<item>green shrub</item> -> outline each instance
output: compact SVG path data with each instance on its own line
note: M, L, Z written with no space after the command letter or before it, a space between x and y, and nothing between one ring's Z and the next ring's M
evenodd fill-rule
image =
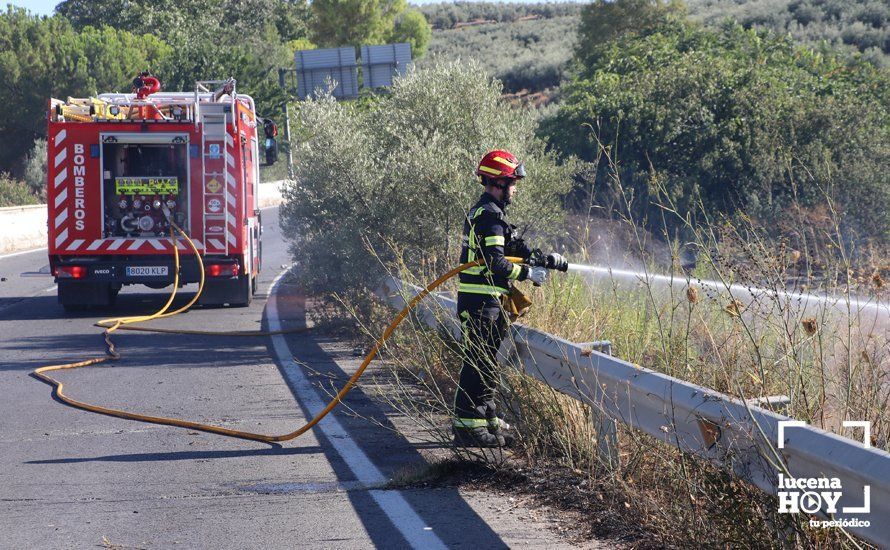
M282 225L309 291L315 294L356 292L378 284L379 263L368 254L368 245L387 263L395 259L394 249L400 251L411 265L433 266L440 272L457 264L464 215L483 190L472 172L485 151L495 148L508 148L524 161L530 176L522 181L516 202L509 211L515 223L532 226L531 234L546 235L561 217L560 195L569 189L572 165L559 165L535 134L533 117L502 102L500 82L491 80L479 64L448 63L413 72L395 82L390 94L369 103L337 102L328 96L302 103L295 120L294 153L297 179L284 189L286 203L282 207Z
M27 185L33 194L37 195L41 200L45 200L46 195L47 173L47 144L46 140L42 138L38 138L34 143L33 148L26 158L24 180Z
M396 18L395 25L392 33L388 39L388 43L395 43L406 42L410 44L413 58L419 58L424 56L428 47L431 37L431 29L423 14L419 10L413 9L409 9Z
M717 33L675 18L645 33L630 33L579 54L582 68L574 83L564 86L565 101L558 115L544 124L544 131L562 151L593 161L602 153L596 141L611 147L621 181L633 192L634 215L658 223L662 216L661 204L650 195L654 183L662 183L681 212L690 212L701 202L708 212L744 212L776 228L792 207L812 208L826 204L826 196L844 213L849 233L890 242L890 190L886 177L890 155L890 76L865 62L848 63L829 52L816 52L795 46L789 38L780 38L730 24ZM612 174L601 165L593 186L603 205L612 200Z
M40 203L39 197L35 195L27 184L21 181L14 179L7 173L0 172L0 207L20 206Z

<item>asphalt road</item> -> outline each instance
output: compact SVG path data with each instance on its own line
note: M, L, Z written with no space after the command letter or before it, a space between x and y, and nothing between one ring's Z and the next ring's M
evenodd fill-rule
M0 346L0 548L91 548L116 545L123 548L234 548L307 547L311 548L569 546L547 530L545 522L504 496L446 488L389 490L384 485L395 472L424 462L418 448L400 435L340 409L300 439L277 446L243 441L171 427L151 425L84 412L53 401L50 387L28 374L39 366L70 362L103 354L102 337L93 322L106 317L151 313L161 306L169 293L135 286L123 289L115 309L67 316L58 304L51 277L21 277L19 273L38 270L47 263L45 250L0 258ZM113 338L124 359L113 364L57 373L71 398L150 414L195 420L243 430L275 434L291 432L327 401L318 387L319 379L344 379L360 363L346 344L312 333L247 339L117 332ZM258 294L250 308L196 309L155 324L165 327L224 331L303 326L305 298L284 277L270 299L272 283L290 261L278 229L277 208L265 209L264 266ZM394 422L359 387L346 400L362 416L390 425ZM184 303L195 289L187 286L175 304ZM312 372L299 365L312 364Z

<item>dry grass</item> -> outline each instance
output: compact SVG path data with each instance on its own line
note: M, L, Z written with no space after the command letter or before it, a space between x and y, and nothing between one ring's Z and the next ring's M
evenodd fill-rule
M673 285L648 283L642 278L586 278L576 275L554 276L547 286L530 291L536 305L523 323L577 342L611 339L615 356L744 399L783 394L793 398L786 414L834 432L843 419L871 420L874 446L886 449L890 431L890 383L890 321L868 316L872 303L887 303L884 289L869 276L851 277L842 257L831 263L822 256L823 267L817 276L799 268L809 262L806 251L793 254L758 237L752 224L740 229L723 227L719 240L698 242L702 253L689 286L682 274ZM583 486L588 498L605 497L597 513L624 518L625 527L609 522L616 536L633 532L636 544L673 546L832 547L848 544L841 532L808 529L802 516L778 515L776 500L711 465L700 462L648 436L622 426L607 440L592 409L515 370L502 373L501 400L520 439L516 456L530 469L559 468L576 477L576 486ZM447 443L450 439L449 419L461 352L452 339L414 319L411 329L400 330L384 352L395 389L383 398L417 423L430 441ZM516 469L505 453L455 449L455 459L483 461L493 468ZM831 293L842 298L809 306L785 296L786 291ZM617 463L605 459L597 441L617 445ZM645 245L636 252L635 265L654 265ZM867 307L857 307L844 296L862 296ZM378 310L379 319L367 326L379 326L392 312ZM415 283L433 279L433 273L415 273ZM768 289L750 296L744 289L756 287ZM589 532L603 534L604 530L591 524ZM704 279L720 282L716 287L701 283ZM445 322L450 314L439 312Z
M635 271L638 275L589 277L555 274L544 288L527 289L536 305L522 323L576 342L611 340L614 354L623 359L745 400L783 394L792 398L785 414L835 433L844 419L871 421L873 446L886 450L890 441L890 299L884 280L889 271L883 255L854 249L829 201L816 223L802 225L785 240L774 241L751 219L713 220L700 211L696 223L681 217L687 240L680 245L665 232L660 244L631 218L621 216L607 239L597 239L592 226L574 218L576 241L565 243L580 264L608 258L612 267ZM589 533L630 537L636 545L679 547L838 547L852 544L840 530L814 530L806 525L807 516L778 515L776 499L712 466L624 425L613 432L596 411L515 370L502 372L500 400L520 442L515 454L454 449L455 461L480 461L495 469L516 472L516 457L531 470L555 472L552 486L538 482L560 506L593 505ZM451 438L449 422L462 351L451 336L430 329L419 319L411 318L410 326L397 332L384 353L394 390L381 397L418 424L428 440L447 444ZM404 265L398 277L420 286L440 275L428 269L405 270ZM381 306L366 325L366 334L376 337L391 311ZM676 274L672 282L656 281L648 276L655 272ZM453 324L452 313L437 311L441 325ZM665 215L680 216L669 202L664 202ZM606 528L595 522L604 517L611 517ZM557 483L568 475L575 483Z

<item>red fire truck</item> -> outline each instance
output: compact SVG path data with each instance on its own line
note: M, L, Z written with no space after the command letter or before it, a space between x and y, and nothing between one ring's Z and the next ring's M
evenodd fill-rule
M199 304L248 306L256 289L256 278L261 266L261 220L257 202L259 175L257 120L253 98L235 91L235 80L198 82L194 92L163 93L157 79L144 73L134 80L133 93L108 93L85 99L50 100L48 116L48 245L50 267L58 285L58 299L66 310L113 305L122 286L138 284L161 289L174 283L174 245L180 254L180 284L199 282L199 262L185 240L172 229L171 221L183 229L197 247L205 265L206 281Z

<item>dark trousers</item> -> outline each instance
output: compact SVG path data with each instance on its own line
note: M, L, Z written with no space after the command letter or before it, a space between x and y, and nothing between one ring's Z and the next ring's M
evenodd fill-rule
M507 317L499 303L493 307L487 304L471 304L477 306L463 309L459 300L458 312L463 329L462 365L455 397L455 415L457 422L461 419L494 419L496 412L495 396L498 383L496 355L507 329Z

